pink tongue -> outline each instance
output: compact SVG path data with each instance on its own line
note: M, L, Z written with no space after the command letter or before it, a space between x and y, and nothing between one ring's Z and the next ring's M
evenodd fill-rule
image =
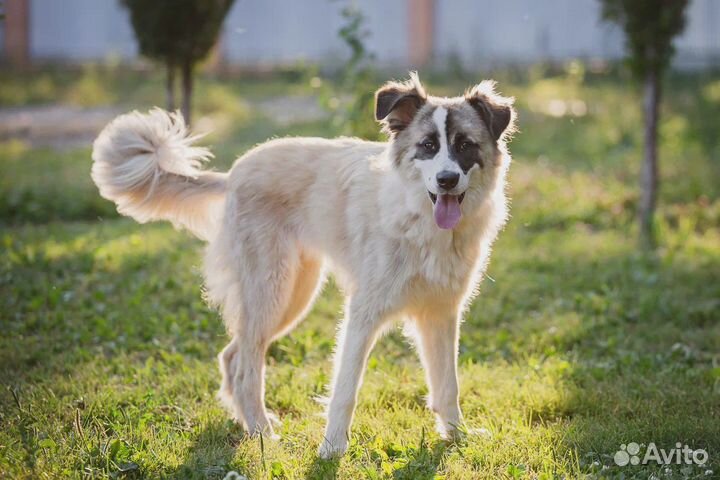
M460 206L457 195L452 195L442 194L437 196L437 200L434 206L434 213L436 224L442 229L451 229L455 227L460 220L461 214Z

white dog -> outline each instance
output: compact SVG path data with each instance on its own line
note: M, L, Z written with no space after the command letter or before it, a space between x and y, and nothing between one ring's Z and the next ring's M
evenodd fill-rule
M460 319L486 266L493 241L506 219L505 178L510 159L505 143L515 121L512 100L495 94L494 83L486 80L455 99L428 96L414 73L408 82L390 82L376 92L376 117L391 138L385 144L354 139L289 138L267 141L240 157L228 173L205 172L198 167L212 155L193 143L180 116L156 109L145 115L136 112L118 117L105 128L94 143L92 176L102 196L116 202L119 211L140 221L167 220L209 242L204 262L208 300L221 308L231 340L218 357L222 374L221 399L249 433L274 434L264 403L264 357L271 342L292 330L307 313L323 284L325 265L333 271L347 296L344 321L339 333L325 438L319 452L325 458L346 452L350 426L368 354L382 329L392 318L402 318L413 333L431 390L427 403L437 416L439 433L454 439L462 422L458 395L457 356Z

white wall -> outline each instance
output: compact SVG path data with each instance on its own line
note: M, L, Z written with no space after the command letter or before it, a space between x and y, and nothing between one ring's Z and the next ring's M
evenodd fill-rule
M313 61L346 57L349 52L337 35L344 22L340 12L349 2L345 1L313 0L293 1L289 0L239 0L232 9L226 22L223 40L223 52L229 61L243 64L282 63L292 63L301 59ZM366 46L383 62L405 61L407 54L407 31L406 4L404 0L366 0L361 2L355 2L367 18L365 27L371 34L367 38Z
M66 59L78 61L92 59L103 59L113 55L126 59L136 58L137 48L127 13L116 0L30 0L30 54L33 59Z
M437 0L437 17L436 56L458 55L466 64L475 65L508 61L519 62L528 62L546 59L562 59L576 57L593 57L614 58L622 54L622 38L616 30L599 21L599 9L597 0L554 0L548 1L526 0L506 0L502 2L490 0Z
M590 58L617 58L622 56L622 35L618 30L599 21L599 3L595 0L436 0L435 37L435 53L437 64L442 65L450 55L458 55L469 67L508 62L533 62L544 59L561 60L577 57ZM371 33L366 43L381 65L407 68L409 43L407 10L410 0L238 0L229 15L224 28L223 52L229 62L247 66L295 63L300 60L331 63L348 55L347 48L336 34L343 23L340 13L342 7L351 3L361 8L368 18L366 27ZM116 0L31 0L30 30L31 56L36 59L50 59L74 61L99 60L112 56L128 59L136 58L137 50L127 13ZM692 0L686 32L677 42L678 52L677 65L684 66L718 64L720 58L720 0Z
M716 0L693 0L690 5L686 28L682 36L676 41L677 54L675 62L678 66L684 66L691 67L713 65L720 65L720 2Z

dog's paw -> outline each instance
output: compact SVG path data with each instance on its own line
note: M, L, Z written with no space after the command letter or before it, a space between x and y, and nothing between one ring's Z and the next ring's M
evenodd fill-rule
M273 442L281 440L281 436L273 431L266 429L262 431L254 431L246 430L246 436L257 439L262 437L263 442Z
M452 443L459 443L463 442L466 438L466 433L462 429L452 428L447 428L438 432L441 438L446 441Z
M266 440L275 442L280 440L281 438L282 437L278 434L274 432L270 432L269 434L263 434L264 438Z
M329 441L327 438L322 443L319 448L318 454L321 459L326 460L337 458L342 456L347 451L348 445L348 441L345 439L333 441Z
M278 415L273 412L268 410L267 413L267 417L270 423L273 428L278 428L282 426L282 423L278 416Z
M469 432L463 423L456 424L454 423L446 423L438 420L437 425L437 429L438 433L443 440L454 443L462 443L467 437Z
M471 428L462 422L460 425L449 425L438 428L438 432L442 438L446 441L454 443L461 443L465 441L470 437L480 437L488 439L492 437L492 433L486 428L481 427L479 428Z
M266 424L259 424L252 426L246 426L246 432L248 436L253 437L258 437L262 436L263 441L276 441L280 439L280 435L276 434L273 429L269 422Z

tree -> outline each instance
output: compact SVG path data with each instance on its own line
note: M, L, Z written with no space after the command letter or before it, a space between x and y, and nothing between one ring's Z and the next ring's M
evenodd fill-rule
M165 65L167 74L166 81L166 97L168 110L175 110L175 85L176 71L180 72L182 83L182 112L187 124L190 124L193 83L193 71L197 63L206 57L216 42L225 17L235 0L121 0L122 4L129 10L131 22L142 54Z
M669 65L674 53L673 38L683 31L686 21L685 13L689 0L602 0L602 19L618 24L624 31L629 65L636 79L642 83L644 92L644 156L641 177L641 195L639 212L641 243L646 247L652 247L655 243L653 220L657 200L658 178L658 165L657 136L662 75Z

